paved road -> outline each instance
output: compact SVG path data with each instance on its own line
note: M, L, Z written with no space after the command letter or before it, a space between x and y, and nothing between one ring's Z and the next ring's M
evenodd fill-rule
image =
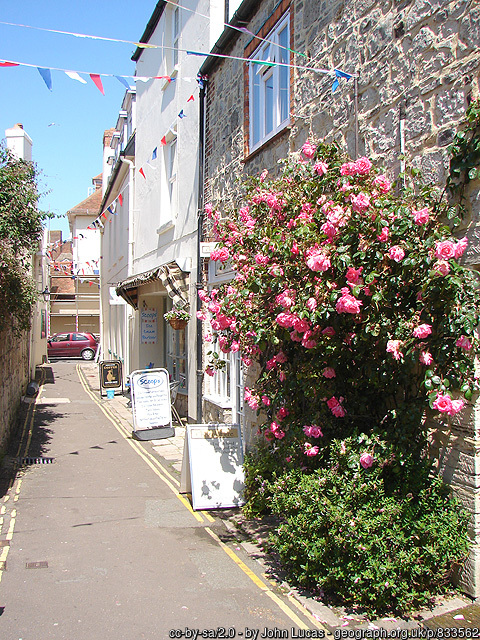
M147 446L132 440L128 431L108 410L108 400L101 403L85 386L84 362L64 361L43 368L47 376L37 399L29 407L9 459L42 457L18 472L10 486L0 497L0 640L153 640L171 637L195 637L195 629L204 632L202 637L223 637L210 631L224 626L226 638L260 638L266 629L268 637L293 637L310 629L321 635L321 626L280 593L261 575L261 567L231 540L221 521L204 512L194 513L185 499L178 494L174 479Z

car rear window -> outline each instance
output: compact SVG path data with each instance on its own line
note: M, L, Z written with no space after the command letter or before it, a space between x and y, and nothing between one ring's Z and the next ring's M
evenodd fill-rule
M86 335L82 334L73 334L72 336L72 340L75 341L84 341L88 340L88 337Z

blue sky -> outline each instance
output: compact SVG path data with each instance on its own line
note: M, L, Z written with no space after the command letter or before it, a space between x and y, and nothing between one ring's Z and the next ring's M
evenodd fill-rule
M37 68L20 67L0 68L2 99L0 103L0 139L4 138L5 130L20 122L33 141L33 159L40 171L41 208L60 216L87 197L92 178L102 172L102 139L104 131L116 125L117 117L126 88L116 78L102 78L105 96L101 94L89 77L84 75L87 85L68 78L62 71L52 71L52 92L48 89ZM45 28L134 41L139 40L156 5L157 0L71 0L67 2L52 0L0 0L0 21ZM133 75L135 66L131 58L135 45L105 42L39 31L31 29L0 24L0 60L15 61L42 67L53 67L80 72ZM64 239L69 235L67 218L51 220L50 229L62 229Z

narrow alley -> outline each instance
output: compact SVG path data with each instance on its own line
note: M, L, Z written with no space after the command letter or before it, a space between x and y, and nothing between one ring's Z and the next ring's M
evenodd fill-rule
M43 366L39 392L28 406L3 469L19 467L14 477L2 477L5 486L1 496L0 577L0 637L4 640L132 640L177 637L261 637L289 637L298 632L309 634L300 637L323 637L324 627L268 581L260 564L249 558L213 512L193 512L187 497L178 494L178 478L159 457L150 443L133 441L127 422L120 419L94 389L95 364L66 361Z

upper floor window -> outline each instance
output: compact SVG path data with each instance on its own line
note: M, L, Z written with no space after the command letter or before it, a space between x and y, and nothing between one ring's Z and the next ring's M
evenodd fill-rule
M290 41L289 28L289 14L287 13L267 36L251 57L252 62L249 63L249 91L250 151L254 150L277 133L289 123L290 85L290 68L279 64L287 65L289 61L289 45Z
M180 14L179 7L175 7L173 12L172 29L172 48L173 46L172 55L172 66L175 68L178 64L178 59L179 55L178 48L179 50L180 27Z

